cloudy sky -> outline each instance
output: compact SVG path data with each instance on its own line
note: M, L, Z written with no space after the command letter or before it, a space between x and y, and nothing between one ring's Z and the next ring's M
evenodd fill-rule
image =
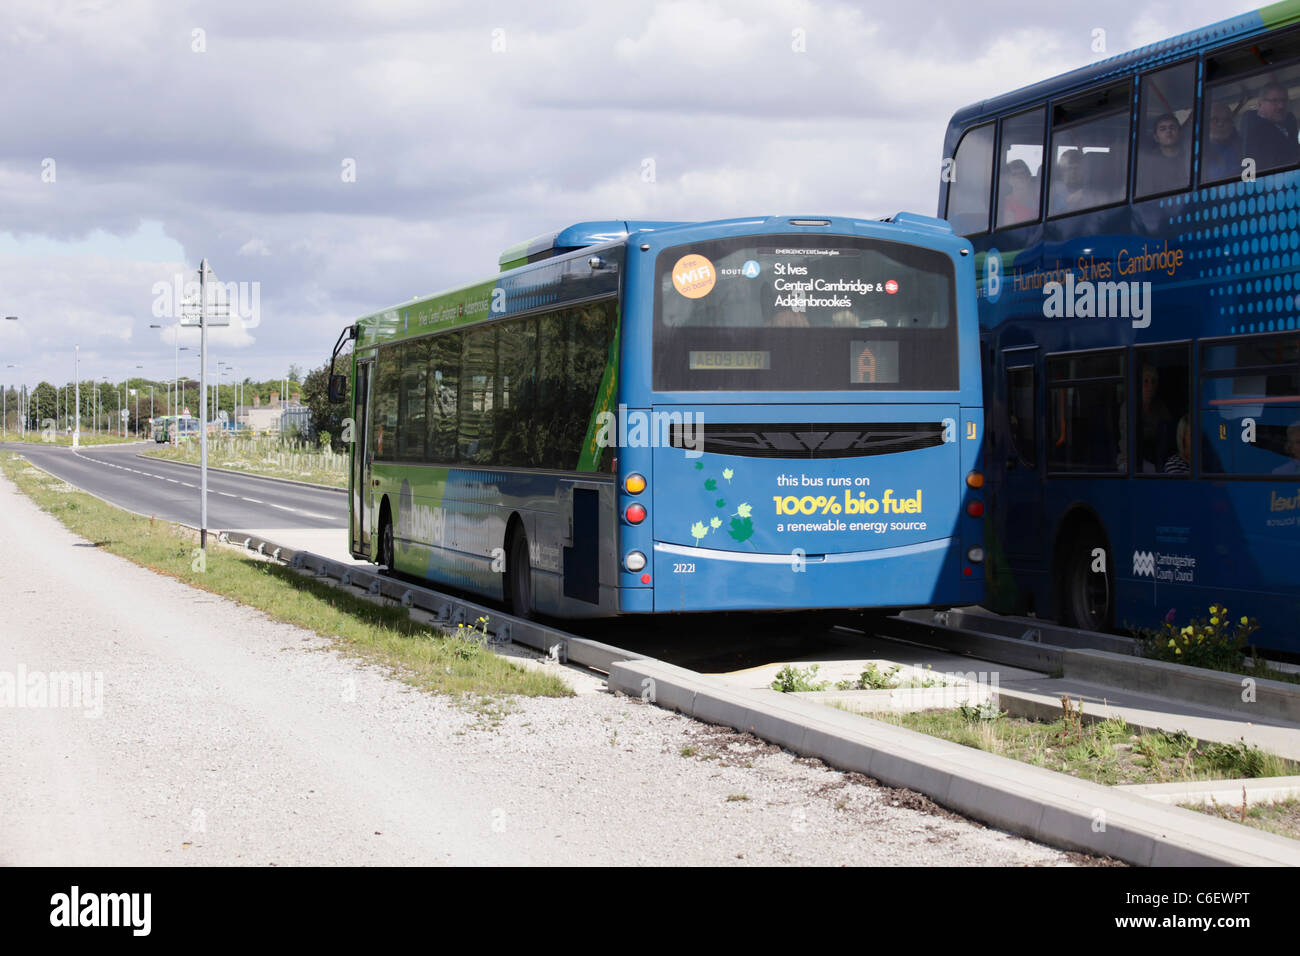
M707 219L763 214L886 215L905 208L933 214L945 122L960 106L1255 7L1241 0L1103 1L1069 5L991 0L979 3L846 3L785 0L446 3L409 0L226 0L210 3L169 0L2 0L0 27L0 313L20 320L0 323L0 382L68 381L78 343L83 377L171 376L176 332L171 319L154 317L158 284L188 278L205 255L221 281L258 283L258 322L211 332L212 355L254 378L279 377L292 362L311 369L325 360L340 329L358 314L490 274L506 245L586 218ZM180 371L197 375L196 352L188 352ZM1096 30L1104 30L1105 54L1093 51ZM197 344L198 332L186 329L179 344Z

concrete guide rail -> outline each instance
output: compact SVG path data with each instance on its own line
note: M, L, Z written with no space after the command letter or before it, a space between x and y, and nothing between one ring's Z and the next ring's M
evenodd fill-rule
M342 585L355 587L371 595L380 595L410 607L416 607L433 615L435 624L452 629L458 625L475 626L480 617L487 618L486 629L493 643L518 643L545 653L562 663L570 661L607 674L613 662L636 658L640 655L538 623L509 615L499 610L360 567L280 545L254 535L222 532L220 539L285 563L296 570L334 579Z
M1131 651L1119 652L1084 645L1090 639L1107 646L1116 646L1115 641L1135 641L1042 623L1036 640L964 628L992 626L1002 630L1018 628L1026 619L1019 619L1013 627L989 615L954 610L946 612L910 612L887 620L887 636L1003 664L1037 670L1075 680L1178 701L1188 701L1237 714L1248 720L1272 719L1300 724L1300 684L1211 670L1135 656ZM934 623L917 618L922 613Z

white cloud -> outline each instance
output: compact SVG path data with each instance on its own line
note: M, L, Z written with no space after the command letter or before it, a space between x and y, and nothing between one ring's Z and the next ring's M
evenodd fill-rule
M1101 0L1081 8L996 0L974 5L737 0L522 3L366 3L234 0L198 10L161 0L70 5L8 0L0 14L0 40L8 74L30 80L0 88L8 135L0 141L0 230L17 238L0 242L0 314L22 314L21 330L0 330L0 349L16 354L26 373L64 377L72 342L105 367L133 368L139 355L171 369L173 330L148 330L152 282L195 269L205 256L224 279L260 283L262 319L256 327L213 332L214 347L238 353L253 375L277 375L293 361L310 368L325 360L340 327L360 313L493 273L500 250L519 240L587 218L715 218L800 212L877 216L905 209L934 213L943 130L954 109L1093 61L1092 29L1106 28L1112 52L1249 9L1250 0L1160 1L1137 10L1121 0ZM137 236L144 223L161 223L149 244L112 248L103 236ZM191 53L191 29L206 29L207 53ZM57 182L40 181L44 157L57 160ZM339 176L343 158L357 161L356 183ZM656 161L656 182L640 177L645 158ZM490 49L495 29L504 30L505 53ZM791 42L803 30L805 53Z

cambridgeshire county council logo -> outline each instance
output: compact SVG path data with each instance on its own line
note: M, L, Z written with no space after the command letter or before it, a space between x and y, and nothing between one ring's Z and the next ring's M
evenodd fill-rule
M1154 555L1150 552L1147 552L1135 550L1133 554L1133 574L1136 576L1154 577L1155 565Z

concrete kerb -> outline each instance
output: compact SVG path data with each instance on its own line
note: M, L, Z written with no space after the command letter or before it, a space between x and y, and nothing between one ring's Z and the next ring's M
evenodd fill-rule
M1118 789L1164 803L1179 804L1196 803L1238 807L1244 789L1247 802L1250 806L1300 798L1300 776L1285 777L1148 784L1119 785Z
M1059 671L1064 677L1174 700L1198 703L1250 717L1269 717L1300 724L1300 684L1216 671L1092 648L1063 647L992 634L964 631L948 625L930 623L906 617L895 618L905 640L1016 667L1050 672ZM1044 638L1052 631L1044 628Z
M952 810L1049 844L1115 857L1139 865L1300 865L1300 843L1186 810L1155 803L1134 795L767 690L752 691L720 685L682 668L649 659L613 664L609 678L609 689L640 697L647 680L653 681L653 702L701 720L733 727L843 770L862 773L887 785L919 791Z
M1300 724L1300 684L1215 671L1184 665L1088 649L1063 649L1062 667L1065 677L1170 699L1189 701L1251 717L1264 716ZM1254 697L1243 701L1243 696Z
M940 649L959 655L969 656L1035 671L1050 673L1061 669L1064 649L1053 645L1028 642L1017 638L967 631L938 624L932 624L899 617L890 620L889 636L922 646Z

